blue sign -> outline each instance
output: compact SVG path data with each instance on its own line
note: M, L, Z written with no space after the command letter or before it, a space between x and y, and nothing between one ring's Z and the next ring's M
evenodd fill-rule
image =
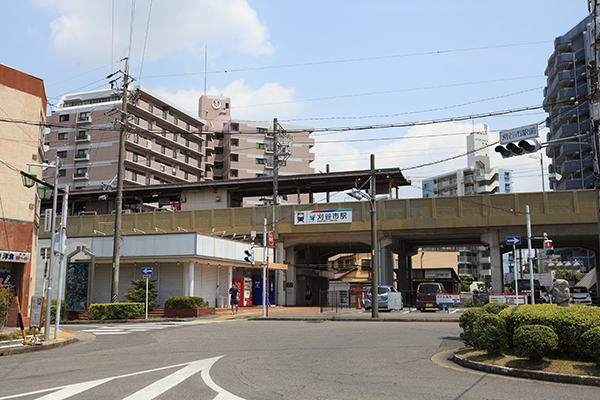
M143 277L144 276L149 276L153 274L153 267L144 267L141 269Z
M521 237L519 236L508 236L510 237L506 237L506 243L509 245L520 245L521 243Z

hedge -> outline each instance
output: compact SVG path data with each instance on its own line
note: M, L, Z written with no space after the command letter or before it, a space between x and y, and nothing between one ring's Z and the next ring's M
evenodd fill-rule
M514 333L513 341L514 353L517 357L526 357L533 361L541 360L546 355L557 348L558 341L558 337L554 331L549 327L541 325L526 325L518 328Z
M475 338L473 330L473 326L477 319L487 313L483 308L471 308L463 312L459 319L459 327L463 329L463 331L460 335L460 339L468 346L475 346L474 340Z
M142 314L145 310L145 303L108 303L104 304L91 304L88 311L88 320L106 320L129 319L133 319Z
M474 347L479 350L485 350L490 355L496 355L501 353L509 347L507 330L505 321L502 318L495 314L489 313L485 313L477 319L473 325Z
M503 318L506 322L508 331L510 336L509 339L512 343L512 334L520 327L527 325L542 325L551 328L558 335L558 345L557 352L569 357L573 356L580 357L585 356L585 345L582 339L582 335L589 330L600 325L600 309L582 305L574 305L570 307L559 307L555 305L520 305L522 306L511 307L500 312L499 316Z
M582 339L584 343L584 350L586 357L594 361L600 365L600 327L595 327L588 330L582 335Z
M183 308L203 308L208 307L208 302L205 302L203 298L199 297L191 296L175 296L169 298L165 300L164 309Z
M492 303L485 304L483 308L486 312L498 315L501 311L511 306L505 303L493 302Z

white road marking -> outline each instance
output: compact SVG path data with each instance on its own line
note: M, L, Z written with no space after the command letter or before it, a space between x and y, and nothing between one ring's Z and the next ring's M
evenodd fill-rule
M213 390L218 393L214 400L245 400L235 395L216 385L210 376L210 369L222 356L200 360L188 363L179 364L126 374L118 376L52 388L39 390L31 392L0 397L0 400L12 399L55 391L37 399L39 400L63 400L75 395L116 379L131 377L174 368L184 367L174 373L160 380L155 382L126 398L126 400L139 400L137 399L149 400L153 399L174 387L195 374L201 371L201 376L204 382Z
M456 309L454 309L454 310L449 313L451 314L455 313L460 310Z

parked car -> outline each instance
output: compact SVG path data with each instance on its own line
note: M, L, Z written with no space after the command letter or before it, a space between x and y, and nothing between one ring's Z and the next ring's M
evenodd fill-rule
M569 288L571 296L570 302L574 304L579 304L592 305L592 300L591 295L586 286L573 286Z
M378 286L378 308L381 310L389 310L388 303L388 292L398 292L394 286L388 286L382 285L384 286ZM372 308L372 292L371 287L367 287L364 293L364 308L368 310ZM403 309L403 304L401 302L400 309Z
M535 304L550 303L550 296L546 288L540 284L539 280L534 279L534 294ZM518 279L518 289L519 293L528 293L528 297L527 302L530 303L531 283L529 278L522 279ZM514 280L510 287L510 292L515 292L515 284Z
M437 294L446 293L444 285L440 283L436 282L424 282L419 284L417 288L416 299L416 308L423 311L427 308L436 308L442 310L447 306L437 304Z

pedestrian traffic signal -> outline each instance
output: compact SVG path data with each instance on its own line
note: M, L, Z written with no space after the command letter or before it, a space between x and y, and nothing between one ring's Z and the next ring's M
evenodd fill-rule
M508 158L517 155L523 155L523 154L536 152L540 150L541 146L538 141L534 139L530 139L530 141L526 140L521 140L516 144L511 142L506 145L506 147L499 145L495 147L495 151L501 154L503 158Z
M554 250L553 241L549 239L544 239L544 244L543 242L544 248L544 253L546 256L550 256L554 254Z
M254 263L254 249L250 248L252 249L249 249L245 250L245 255L244 260L249 263L252 264Z

